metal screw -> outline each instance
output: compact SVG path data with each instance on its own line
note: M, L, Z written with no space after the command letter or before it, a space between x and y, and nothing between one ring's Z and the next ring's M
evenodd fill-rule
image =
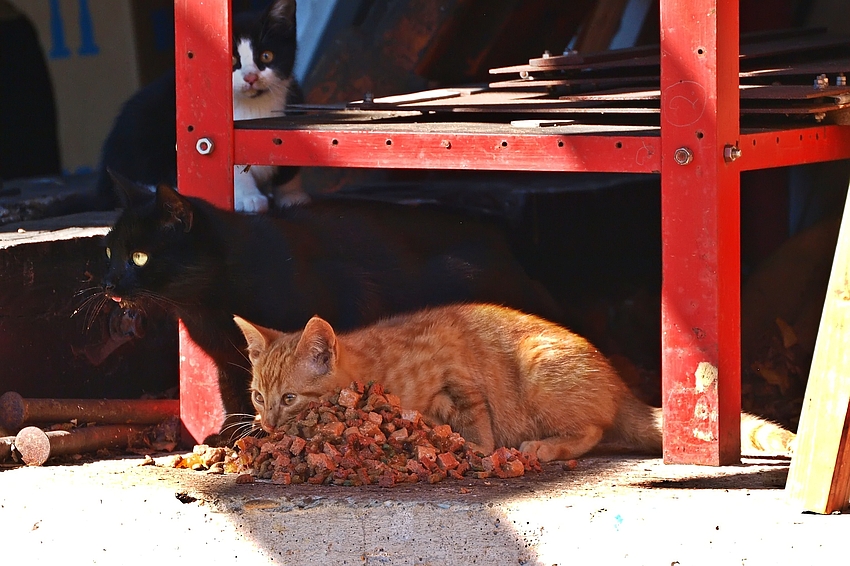
M674 159L676 163L682 166L689 164L693 159L693 154L690 149L685 147L681 147L676 150L674 154Z
M847 82L846 77L843 73L840 73L836 78L835 85L838 86L847 86Z
M551 56L551 55L550 51L546 50L545 50L542 55L542 58L547 59Z
M451 149L451 142L448 140L442 140L441 145L446 149Z
M363 101L365 104L369 104L373 103L374 97L372 92L366 92L363 97Z
M204 137L197 140L196 147L197 152L202 155L206 155L210 154L213 150L214 145L212 141L208 138Z
M813 86L814 89L819 90L827 88L829 84L826 74L821 74L816 77Z
M724 145L724 160L727 162L731 162L739 159L742 155L741 149L736 146L730 144Z

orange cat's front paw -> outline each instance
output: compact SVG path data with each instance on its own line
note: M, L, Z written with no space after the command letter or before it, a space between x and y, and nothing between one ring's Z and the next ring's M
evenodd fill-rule
M487 455L489 455L493 453L495 449L493 446L487 447L472 441L466 440L465 445L468 449L476 453Z
M546 453L545 447L541 441L524 441L520 446L519 450L526 455L536 457L539 461L544 462L551 460L544 460L542 456L541 457L541 452Z

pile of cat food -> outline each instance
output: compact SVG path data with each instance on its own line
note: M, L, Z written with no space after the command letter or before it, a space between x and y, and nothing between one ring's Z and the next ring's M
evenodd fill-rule
M252 478L267 479L276 484L327 484L347 486L374 485L391 487L399 484L421 482L435 483L447 478L508 478L521 476L527 471L541 471L540 465L535 457L529 457L514 449L500 448L488 456L470 448L463 437L448 425L432 425L417 411L401 409L399 397L385 392L380 384L354 382L349 386L310 404L286 430L280 430L265 438L247 437L237 440L238 455L235 462L238 473L248 481Z

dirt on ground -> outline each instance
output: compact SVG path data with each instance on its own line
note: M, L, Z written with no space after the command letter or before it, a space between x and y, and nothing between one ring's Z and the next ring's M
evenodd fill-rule
M573 471L559 464L544 464L543 472L510 479L449 479L434 485L423 483L390 487L281 486L265 482L237 484L235 474L218 475L168 467L174 455L162 455L143 467L144 457L127 457L39 467L4 467L0 473L0 529L30 558L62 558L64 564L134 564L224 561L230 564L530 564L538 565L569 564L810 564L827 561L842 549L849 517L803 514L788 503L783 490L789 463L787 459L745 459L741 466L711 467L664 465L659 458L585 457Z

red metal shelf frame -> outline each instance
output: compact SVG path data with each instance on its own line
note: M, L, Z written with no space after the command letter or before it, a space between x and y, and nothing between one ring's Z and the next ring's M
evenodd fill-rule
M728 466L740 461L739 415L741 406L740 341L740 171L850 158L850 127L830 125L742 134L739 129L737 0L661 0L661 134L600 135L436 133L381 131L375 127L267 130L233 128L232 114L230 0L175 0L177 92L178 179L181 192L205 198L223 209L233 207L232 180L234 163L346 167L523 170L538 171L660 173L662 208L662 391L664 418L664 462ZM222 421L215 368L181 328L181 415L185 428L196 442L217 431ZM688 149L692 159L681 166L673 156L680 147ZM202 138L210 139L214 150L202 156L195 147ZM731 162L723 157L725 148L740 147L741 157Z

